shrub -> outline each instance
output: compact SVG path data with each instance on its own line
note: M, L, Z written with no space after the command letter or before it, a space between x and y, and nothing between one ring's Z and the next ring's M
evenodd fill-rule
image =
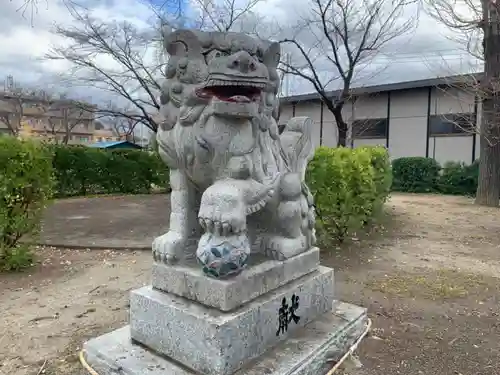
M478 163L477 161L470 165L464 163L454 162L447 162L443 167L438 181L439 191L445 194L473 196L475 195L477 189L478 179Z
M371 156L371 163L374 170L374 180L376 191L376 195L374 203L374 214L377 214L381 212L384 204L387 200L391 191L393 175L392 174L392 168L388 152L385 147L375 146L377 147L370 146L366 146L363 148L367 149Z
M441 168L438 162L431 158L419 157L402 157L404 158L395 159L392 164L393 182L393 190L395 191L420 193L429 192L434 192L438 190L438 183L439 173Z
M32 255L29 249L29 244L20 245L19 241L27 237L34 238L40 227L42 213L51 195L53 184L53 173L50 150L41 143L34 140L19 140L13 137L0 137L0 267L4 269L19 269L30 265L32 261Z
M84 146L62 146L58 145L52 147L54 153L53 158L53 164L55 172L56 184L55 195L58 197L81 195L86 195L89 191L91 184L91 180L95 184L97 177L103 177L103 173L100 173L99 164L97 158L100 154L100 150L88 148Z
M317 227L320 243L329 244L332 240L342 242L351 233L359 229L373 217L377 208L381 206L387 197L388 189L388 178L386 173L390 173L390 169L384 168L384 159L379 148L358 148L356 149L319 147L313 159L309 164L306 177L309 186L314 196L317 213ZM374 165L381 168L376 172Z
M53 162L57 181L56 196L61 197L80 195L121 193L130 194L149 193L154 185L166 187L168 179L168 170L155 153L146 151L125 149L107 150L76 146L55 146Z

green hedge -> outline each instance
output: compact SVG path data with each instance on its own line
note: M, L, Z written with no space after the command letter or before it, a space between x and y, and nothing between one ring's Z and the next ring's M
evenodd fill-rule
M395 159L392 164L393 176L393 190L396 191L411 192L420 193L437 191L438 185L439 174L441 167L438 162L431 158L417 157L402 157L404 158Z
M53 159L56 181L55 197L63 197L85 195L123 193L127 194L146 193L151 191L153 185L166 187L168 179L168 170L156 154L148 151L122 149L116 150L110 150L91 148L80 146L52 146L54 155Z
M442 166L432 158L416 157L402 157L404 158L395 159L392 164L394 181L393 186L394 191L418 193L437 193L472 196L476 194L478 179L478 163L476 162L470 165L466 165L465 163L449 162Z
M389 194L391 183L391 167L385 147L367 147L352 149L319 147L313 159L309 164L306 176L307 182L314 196L317 214L317 228L320 241L324 244L333 240L341 242L350 234L358 230L372 220L380 211Z
M13 137L0 137L0 269L19 269L31 264L32 256L27 243L21 245L19 241L28 234L32 240L39 229L41 221L41 215L46 204L51 196L53 185L53 179L52 156L49 150L41 143L33 140L20 140Z
M446 194L472 196L475 196L477 190L479 170L478 160L472 164L468 165L464 163L450 162L444 164L438 182L438 188L439 192Z
M392 167L387 149L383 147L374 147L366 146L365 149L370 153L371 161L375 174L374 180L377 194L377 198L374 203L375 207L374 208L377 214L383 209L383 205L387 200L389 196L393 182L393 178Z
M32 263L29 240L34 241L40 226L43 209L48 201L53 197L63 197L79 195L123 193L149 193L154 186L167 188L168 180L168 169L154 152L134 150L106 150L77 146L50 145L36 140L21 140L9 136L0 138L0 269L18 269L28 266Z

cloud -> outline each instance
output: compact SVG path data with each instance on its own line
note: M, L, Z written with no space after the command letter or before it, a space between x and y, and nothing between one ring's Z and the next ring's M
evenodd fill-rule
M418 15L416 27L409 32L390 41L374 54L367 58L363 64L357 67L353 81L353 86L362 86L422 79L477 71L481 69L481 64L464 50L463 45L452 40L453 36L449 29L437 22L419 8L410 6L405 9L403 17L397 19L404 20ZM328 89L338 89L343 82L338 78L338 71L328 58L333 56L320 25L314 25L310 22L312 9L315 9L315 1L308 2L306 7L303 0L268 0L262 7L276 20L275 24L288 26L279 30L277 38L288 38L298 41L307 52L308 57L314 61L315 71L321 78L323 84L328 83ZM314 91L313 85L296 76L287 75L287 85L289 89L283 95L291 95ZM282 48L282 53L290 55L294 66L305 65L305 60L291 42ZM341 13L337 8L333 16L329 14L330 20ZM307 27L297 34L298 24ZM345 2L353 5L356 0ZM359 0L360 5L367 1ZM349 33L352 41L354 35ZM319 39L324 39L320 44Z
M72 22L71 14L61 0L38 1L37 8L18 9L25 0L0 1L0 4L0 59L0 65L2 74L14 76L16 82L22 85L35 86L45 85L58 80L58 74L68 71L68 64L63 61L44 61L43 56L55 45L63 45L67 42L51 32L51 30L55 24L68 25ZM87 7L91 12L92 16L102 20L121 21L127 21L139 28L148 28L154 18L154 13L146 1L128 0L87 0L79 1L80 5ZM4 78L0 76L0 82Z
M67 43L49 31L55 23L68 25L71 21L69 12L61 0L40 1L31 21L29 8L23 13L17 9L25 0L0 1L0 65L3 75L13 75L16 81L29 86L57 85L59 74L68 71L68 65L63 61L43 61L42 57L48 52L52 45ZM469 57L458 44L446 38L451 34L445 28L424 14L421 14L418 27L415 32L392 42L360 72L356 84L363 85L426 78L469 71L478 67L477 62ZM127 21L141 29L148 30L156 19L150 5L160 7L166 3L166 9L174 3L161 0L80 0L79 3L89 8L93 16L103 20ZM249 31L256 28L262 33L272 36L276 33L276 25L290 25L297 21L306 8L304 0L267 0L259 3L254 9L254 14L246 18L240 26ZM294 94L314 91L312 86L292 77L287 85L291 88L289 94ZM323 62L318 68L327 78L332 67ZM193 0L186 0L186 6L194 15ZM113 65L112 61L102 59L99 63ZM153 48L149 53L151 59L157 58ZM105 93L92 93L98 100L101 94L105 97Z

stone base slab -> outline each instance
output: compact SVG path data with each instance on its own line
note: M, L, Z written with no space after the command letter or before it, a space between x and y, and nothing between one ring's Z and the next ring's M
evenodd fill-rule
M238 309L231 312L224 312L198 304L184 298L162 292L147 286L132 292L130 302L130 323L132 339L161 354L165 355L194 370L204 374L229 375L245 365L251 360L258 357L270 348L288 337L291 333L325 313L331 310L334 299L334 269L319 266L318 270L258 298ZM288 324L283 329L279 330L280 312L283 308L285 302L285 319ZM294 302L298 302L295 312L297 319L293 320L290 311Z
M238 371L235 375L325 375L361 335L366 328L367 320L366 309L346 303L339 302L334 305L333 311L329 312L302 328L297 330L284 341L246 367ZM114 375L118 374L137 375L187 375L200 374L187 369L171 360L132 342L130 334L130 327L127 326L91 340L84 344L84 350L85 358L89 365L101 375ZM219 373L211 372L202 375L219 375Z
M203 274L201 268L194 259L184 264L170 265L155 263L152 270L152 286L160 290L180 296L223 311L231 311L256 298L296 279L314 271L319 267L319 248L313 248L308 251L285 261L281 261L266 259L260 254L252 254L248 268L235 277L225 280L210 278Z

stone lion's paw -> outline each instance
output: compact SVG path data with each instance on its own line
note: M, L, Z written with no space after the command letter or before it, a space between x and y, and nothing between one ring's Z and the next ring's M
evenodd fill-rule
M262 244L264 253L271 258L277 260L283 260L288 259L301 253L307 248L306 243L306 239L303 235L297 238L288 238L280 236L273 236L263 240Z
M225 227L229 232L237 234L243 232L246 228L246 216L243 210L239 209L236 209L228 212L223 212L220 216L218 227L223 231Z
M236 234L240 233L245 230L246 226L246 221L244 216L232 215L229 213L217 215L213 215L207 216L200 212L199 221L202 228L208 232L220 235L226 236L232 234Z
M263 239L262 244L262 249L265 255L272 259L281 261L285 260L285 257L280 248L279 243L276 242L274 237L269 237L271 238L267 238Z
M153 242L152 248L153 252L153 257L155 261L168 264L171 264L178 260L186 244L186 239L179 233L170 231L165 234L156 238Z
M198 216L199 223L204 230L211 233L227 236L227 235L240 233L246 229L246 216L243 207L243 202L236 203L231 206L222 207L202 202Z

